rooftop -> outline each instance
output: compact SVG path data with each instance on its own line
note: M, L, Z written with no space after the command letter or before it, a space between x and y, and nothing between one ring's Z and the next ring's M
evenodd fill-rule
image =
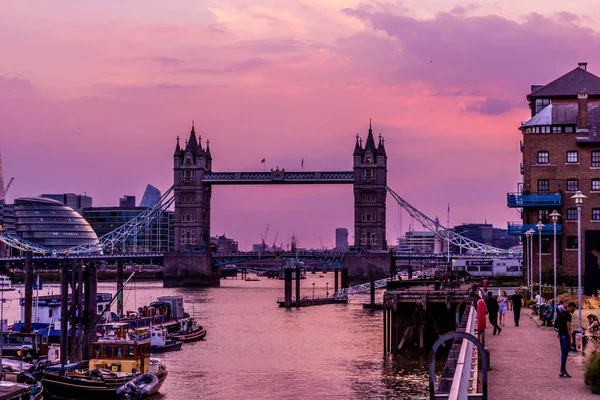
M597 76L587 71L587 63L581 63L578 67L549 83L535 90L527 96L528 99L544 97L568 97L575 96L581 91L586 91L591 96L600 96L600 77Z

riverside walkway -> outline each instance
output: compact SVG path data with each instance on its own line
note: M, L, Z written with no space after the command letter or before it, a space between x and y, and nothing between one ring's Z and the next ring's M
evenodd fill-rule
M488 374L489 400L519 399L528 400L561 400L576 399L580 400L591 399L599 400L600 396L592 394L590 390L584 383L583 359L579 353L572 353L567 362L567 370L573 378L559 378L560 362L560 351L557 335L552 328L538 327L539 320L537 316L531 316L531 311L527 309L522 309L519 327L514 327L513 312L509 310L506 315L506 322L500 335L492 336L493 329L487 320L486 339L486 347L490 352L492 370Z

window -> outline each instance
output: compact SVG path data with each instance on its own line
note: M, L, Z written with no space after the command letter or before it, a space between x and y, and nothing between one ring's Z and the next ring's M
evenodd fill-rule
M536 99L535 102L535 112L536 114L543 110L543 109L551 103L551 100L547 98L543 99Z
M365 229L364 228L361 232L361 245L365 246L367 243L367 234Z
M544 164L549 163L549 152L547 151L539 151L537 154L537 163L540 164Z
M362 216L362 222L375 222L376 220L376 214L372 213L363 213Z
M538 220L545 224L548 223L549 215L549 210L545 210L541 209L538 212Z
M573 133L573 127L571 126L567 126L564 128L564 132L567 133Z
M374 181L375 179L375 174L374 169L368 168L370 169L363 169L362 176L363 174L363 180L366 181Z
M53 317L53 309L50 308L48 313L48 317L51 318Z
M600 151L592 151L591 156L591 167L600 167Z
M579 162L578 157L578 152L576 151L567 151L566 156L566 162L569 163L577 163Z
M538 194L549 194L549 180L545 179L541 179L543 180L538 180Z
M542 254L547 254L551 253L553 244L552 238L548 237L542 237Z
M577 236L568 236L567 239L567 249L577 249L578 247L578 240Z
M562 131L562 127L558 126L552 126L552 133L561 133Z
M375 245L376 245L376 234L374 229L371 233L370 242L370 244Z
M571 208L567 209L567 215L566 219L569 220L577 220L577 209L575 208Z
M600 208L596 208L592 209L592 220L596 221L600 221Z
M567 191L575 191L579 190L578 187L578 180L576 179L571 179L567 180Z
M600 179L592 179L591 182L591 190L594 191L600 191Z

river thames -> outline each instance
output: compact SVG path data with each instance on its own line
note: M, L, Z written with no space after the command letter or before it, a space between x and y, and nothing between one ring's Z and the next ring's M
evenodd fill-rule
M206 340L184 345L181 351L160 355L168 366L169 375L156 399L174 400L185 399L408 399L424 399L428 397L426 359L384 361L382 354L383 343L381 311L362 310L362 300L368 302L368 296L356 298L349 304L328 305L288 310L277 307L276 299L283 296L283 281L260 277L261 281L221 280L221 287L201 289L192 288L164 289L161 282L137 282L128 285L124 293L125 310L134 310L165 295L183 295L186 311L208 330ZM307 274L307 279L301 281L303 296L313 296L313 282L315 297L325 296L328 282L330 295L333 291L333 273L323 274ZM5 306L5 315L10 323L19 318L18 301L12 301ZM115 292L115 284L100 281L97 292ZM39 295L46 294L50 290L58 294L58 284L51 289L46 288ZM18 298L18 292L6 293L7 298Z

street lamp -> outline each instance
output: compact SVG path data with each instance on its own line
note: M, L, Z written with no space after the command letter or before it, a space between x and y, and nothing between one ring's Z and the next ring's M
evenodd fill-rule
M532 236L534 233L533 229L529 229L529 230L525 232L526 237L527 241L527 256L526 254L528 273L528 278L530 289L530 297L533 298L533 277L532 254Z
M539 235L538 236L538 240L539 244L538 249L539 271L539 293L541 297L542 295L542 232L544 225L540 220L537 225Z
M313 292L312 296L313 300L314 300L315 295L314 297L315 289L315 283L313 282L312 284L313 288Z
M329 294L328 289L328 284L329 284L327 281L326 286L326 297L327 299Z
M553 311L554 309L553 317L553 321L556 321L557 315L557 267L557 224L560 214L555 210L549 215L552 219L554 232L554 274L554 285L553 292L554 304Z
M582 303L581 295L582 297L581 280L581 209L584 199L588 196L582 195L581 191L577 191L575 195L570 198L574 199L577 207L578 237L577 245L578 247L578 315L579 329L583 328L582 327L582 313L581 308L582 306L581 301Z

